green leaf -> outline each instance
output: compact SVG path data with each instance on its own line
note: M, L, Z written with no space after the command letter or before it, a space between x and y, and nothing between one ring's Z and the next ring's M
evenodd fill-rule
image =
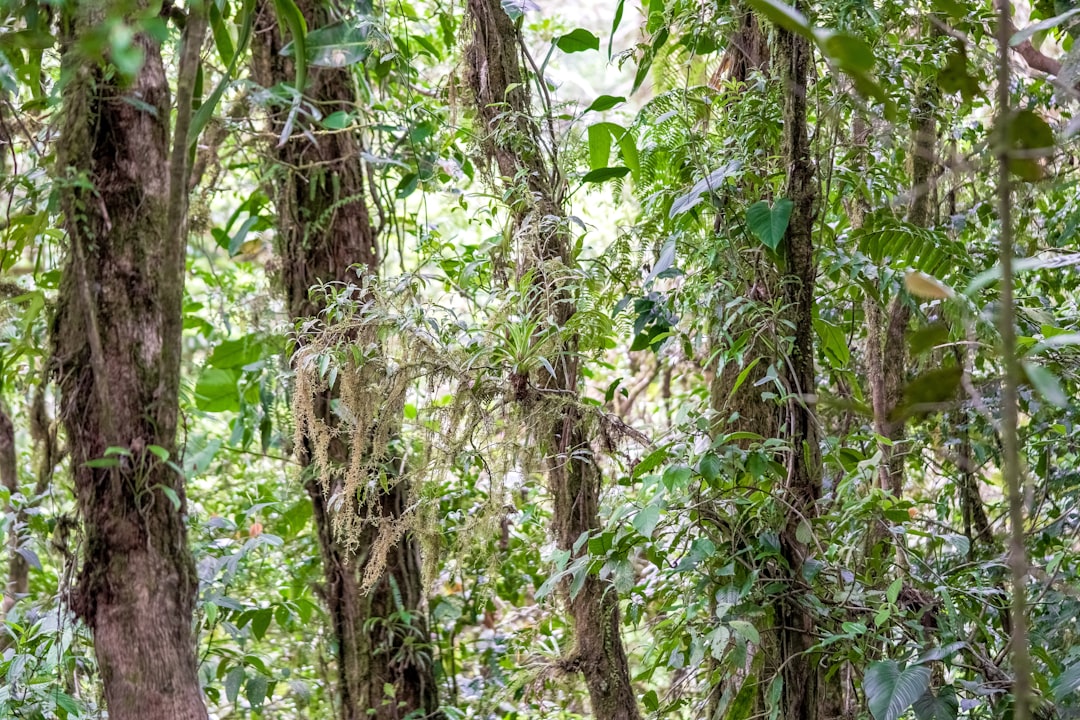
M846 72L853 73L868 73L872 70L875 63L875 58L872 50L866 42L856 37L841 32L832 32L820 37L822 49Z
M698 471L706 481L712 483L719 477L721 464L719 457L715 454L710 452L702 456L698 464Z
M303 15L293 0L274 0L274 5L279 21L287 28L292 38L294 60L296 76L295 87L302 94L306 84L307 64L307 50L306 46L307 24Z
M842 329L826 321L815 318L813 324L821 342L820 346L830 360L833 367L837 369L845 369L850 361L850 351L845 334Z
M158 445L151 444L147 448L147 450L157 457L161 462L165 462L169 459L170 455L168 450Z
M84 467L91 468L111 468L119 466L119 461L115 458L96 458L88 461L84 463Z
M643 476L659 466L669 455L667 448L658 448L646 456L633 467L632 476L635 480Z
M206 363L211 367L225 369L238 368L252 364L261 358L264 348L261 336L250 334L234 340L227 340L219 344L212 352Z
M344 111L337 111L332 113L322 120L323 127L332 130L341 130L349 126L352 120L352 116L348 113Z
M586 112L593 111L600 112L605 111L621 103L625 102L626 98L622 96L600 95L586 108Z
M816 40L809 22L805 15L789 5L778 0L748 0L748 4L778 26L790 32L801 35L811 40Z
M755 645L759 645L761 641L759 632L750 622L739 620L731 620L728 624L738 635L747 641Z
M621 23L623 17L624 11L625 0L618 0L609 36L609 40L608 61L610 62L612 58L613 41L614 35Z
M633 519L633 526L640 534L646 538L651 539L656 526L659 521L660 511L658 507L654 505L649 505L638 512Z
M208 19L216 47L223 63L227 66L231 65L236 55L236 50L231 35L218 7L217 3L210 1Z
M226 676L225 683L226 697L230 703L235 703L238 697L240 687L245 677L245 670L243 666L237 665L230 669Z
M595 170L606 168L609 162L612 137L611 127L622 129L611 123L597 123L587 128L587 135L590 163L590 169Z
M648 712L653 713L659 710L659 701L658 696L655 690L650 690L642 697L642 702Z
M882 661L869 664L865 674L863 686L871 713L876 720L896 720L928 690L931 673L931 668L924 666L915 666L903 669L894 661Z
M663 474L662 479L665 486L669 490L682 489L686 487L692 474L691 468L685 465L672 465L667 468Z
M809 522L805 518L797 524L795 535L798 542L804 545L809 544L813 539L813 531Z
M554 44L562 51L568 53L574 53L589 50L599 50L599 40L597 36L585 29L581 28L577 28L569 33L558 37L554 40Z
M1063 701L1080 688L1080 662L1076 662L1069 666L1059 675L1053 681L1051 685L1051 689L1054 699L1059 703Z
M264 676L260 674L253 677L248 680L245 688L245 694L253 710L257 710L261 708L266 697L268 686L268 679Z
M253 19L255 11L255 0L243 0L240 11L240 29L236 46L226 72L210 95L199 107L192 118L191 125L187 141L189 148L193 147L211 118L222 96L234 78L239 59L246 48L251 36Z
M71 696L65 693L58 691L50 691L50 695L55 699L57 706L67 712L70 717L74 718L83 717L78 702Z
M903 578L898 578L892 582L887 590L886 595L889 602L893 604L896 603L900 592L903 586Z
M608 180L624 177L630 173L630 169L626 167L606 167L593 170L586 174L582 179L582 183L602 183Z
M160 489L164 495L168 498L173 506L174 510L179 511L181 508L181 502L176 491L172 488L163 484L157 484L156 488Z
M936 77L940 88L947 93L954 93L959 92L965 101L971 101L980 93L980 87L977 78L971 75L968 69L968 59L965 45L958 40L953 50L947 55L945 64Z
M788 226L793 208L793 202L786 198L779 198L771 208L766 201L760 201L750 206L746 212L746 220L748 228L763 244L775 251L781 242Z
M240 409L239 396L237 385L240 375L238 371L218 368L207 368L200 375L196 384L195 394L196 406L201 410L208 412L236 411Z
M930 688L912 705L917 720L956 720L958 714L959 706L954 689L950 686L941 689L936 696Z
M1045 169L1042 160L1053 152L1055 141L1053 130L1038 114L1028 108L1014 112L1008 120L1009 149L1013 154L1009 159L1009 170L1020 178L1029 182L1041 180L1045 175Z
M1022 366L1029 382L1045 400L1060 408L1068 407L1068 398L1055 375L1044 367L1035 363L1024 361Z
M260 640L264 637L272 618L273 612L271 608L261 608L253 613L251 621L251 629L256 639Z

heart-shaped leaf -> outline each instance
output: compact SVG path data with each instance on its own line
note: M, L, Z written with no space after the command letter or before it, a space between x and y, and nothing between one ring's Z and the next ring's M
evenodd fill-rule
M766 201L760 201L750 206L746 212L746 220L748 228L763 244L775 251L782 240L788 226L793 206L793 202L785 197L777 200L771 208Z

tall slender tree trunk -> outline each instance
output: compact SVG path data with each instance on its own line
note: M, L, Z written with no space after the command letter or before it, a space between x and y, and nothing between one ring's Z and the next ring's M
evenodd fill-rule
M11 500L5 511L16 520L9 525L7 541L10 554L8 576L3 599L0 605L0 618L5 617L20 597L28 593L29 567L26 559L19 551L21 542L20 533L26 519L25 514L16 510ZM17 454L15 439L14 426L6 408L0 408L0 485L7 489L11 499L19 492Z
M780 716L792 720L817 720L822 681L817 655L809 653L816 640L816 624L812 610L801 601L802 566L809 550L800 538L799 525L815 518L823 480L817 418L813 407L816 384L812 325L816 271L812 234L817 186L810 154L807 126L807 85L812 51L808 40L803 36L777 28L774 67L784 86L784 122L782 157L788 172L784 193L794 204L782 246L787 269L782 288L794 335L788 366L789 402L786 422L791 448L783 497L786 519L780 536L782 553L788 565L795 588L780 599L775 610L779 635L780 670L783 682Z
M368 592L362 592L365 569L377 529L366 523L355 545L361 550L353 557L336 537L326 495L314 469L310 443L296 449L302 462L310 464L305 472L305 488L312 502L325 573L322 593L330 615L337 646L341 719L397 720L404 717L438 718L438 696L431 651L419 652L431 643L423 608L423 589L418 542L408 533L389 552L380 578ZM359 284L362 273L379 271L377 232L370 217L361 138L354 132L320 133L316 128L314 141L298 133L273 150L282 170L275 176L281 282L290 316L298 320L317 316L325 305L309 293L314 286L333 281ZM255 28L254 75L266 87L294 81L293 61L279 54L284 44L270 2L261 2ZM355 87L348 68L312 68L304 96L325 115L356 108ZM403 480L381 494L379 513L395 519L404 513L410 490ZM300 0L297 5L312 30L330 23L329 12L316 0ZM337 424L329 406L337 391L329 390L316 399L316 416L332 427ZM349 445L335 440L330 447L330 462L348 466ZM284 130L289 109L273 113L269 121L275 138Z
M185 236L182 230L184 200L183 168L169 163L169 86L157 41L147 33L137 33L132 41L145 57L141 69L125 81L117 70L81 52L76 39L102 23L106 13L119 14L131 6L114 3L73 5L65 24L63 115L57 172L69 248L53 324L51 367L60 391L60 415L66 431L78 506L85 524L85 550L71 605L91 629L110 719L118 720L207 718L197 675L192 613L198 581L186 538L184 485L181 476L158 457L162 450L176 456ZM190 84L184 84L184 68L192 68L197 56L187 55L178 86L178 126L186 140L185 117L190 117ZM188 20L196 52L201 38L200 23ZM175 156L186 158L185 146Z
M896 497L902 497L904 484L905 440L904 420L894 413L901 402L907 377L906 333L911 321L911 312L903 297L896 296L885 313L875 298L868 297L864 307L867 321L867 358L875 431L890 442L879 444L882 460L879 470L880 486ZM913 125L912 174L911 196L907 216L908 221L919 226L928 226L931 219L931 185L936 164L936 119L933 112L935 88L926 85L917 92Z
M531 310L535 318L564 328L576 311L565 278L576 262L572 255L557 164L542 156L542 131L529 100L529 80L522 71L520 41L515 26L498 0L467 0L468 21L472 35L466 53L466 76L472 93L484 152L494 162L500 174L508 186L514 231L519 243L518 276L530 276L539 296ZM573 549L580 536L599 529L599 503L602 475L592 456L585 420L577 403L580 383L576 338L567 338L552 362L554 372L539 371L534 377L517 376L510 378L518 402L527 416L536 419L535 434L544 452L549 489L553 499L553 528L557 547L576 555L586 551ZM617 595L612 584L591 573L578 592L567 597L574 631L574 650L563 662L564 670L581 672L589 693L593 716L599 720L636 720L640 718L621 635Z

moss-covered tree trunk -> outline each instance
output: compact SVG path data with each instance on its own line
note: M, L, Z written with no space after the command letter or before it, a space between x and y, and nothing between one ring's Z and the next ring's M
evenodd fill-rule
M56 169L69 247L52 330L51 368L60 392L59 412L66 432L78 506L85 525L84 556L70 605L91 629L109 715L113 720L194 719L207 717L197 675L192 615L197 579L186 536L184 487L181 476L160 459L163 450L176 456L185 239L180 227L184 193L171 195L175 165L169 163L169 85L158 44L149 34L137 33L132 41L145 58L140 69L128 80L100 59L83 55L75 39L101 24L106 14L132 10L128 3L74 4L65 20L63 116Z
M360 552L352 557L336 536L327 497L312 465L305 472L305 488L312 501L325 574L322 594L330 615L337 644L340 703L340 716L345 720L389 720L438 717L438 698L428 629L425 621L419 547L408 533L387 553L385 569L369 592L362 592L366 562L378 529L365 523L362 537L354 539ZM359 284L361 274L379 270L376 229L370 217L361 138L354 132L325 133L314 127L314 141L298 132L272 151L279 166L275 173L280 276L290 317L299 320L318 316L324 305L309 293L314 286L332 281ZM266 87L295 80L292 60L280 54L284 42L270 2L260 2L254 43L254 75ZM356 95L349 68L311 68L304 98L318 107L322 115L355 109ZM380 496L380 515L396 519L404 512L409 494L408 484L402 480ZM312 31L330 22L329 12L316 0L300 0L297 4ZM329 408L335 392L331 389L316 399L316 415L332 427L337 423ZM270 115L271 134L277 139L286 125L289 108L278 108ZM335 441L330 447L330 462L348 466L349 444ZM312 463L311 446L297 447L302 463Z
M813 329L814 291L816 272L812 234L817 186L810 152L807 125L807 84L812 52L809 41L803 36L777 28L773 68L784 85L782 160L788 169L784 193L794 204L782 246L787 276L782 283L785 305L794 334L787 378L790 395L786 423L791 450L787 462L787 478L783 490L785 523L779 539L794 587L778 600L774 609L779 636L778 660L783 683L780 716L790 720L815 720L819 715L822 675L816 655L809 652L817 640L814 613L802 596L802 567L809 551L799 531L800 524L816 517L822 474L818 426L814 408L815 380Z
M522 52L516 27L498 0L468 0L467 7L471 36L466 53L466 72L485 154L493 161L507 188L518 252L519 278L530 277L538 296L531 309L536 319L564 328L576 310L566 282L577 261L572 257L558 165L543 155L542 129L529 100L529 81L519 64ZM573 548L580 536L599 529L599 503L602 475L592 456L587 423L578 403L580 381L576 338L565 338L551 362L554 373L540 370L531 377L511 377L516 399L527 417L536 423L530 428L544 452L548 484L553 500L553 530L558 548L578 556L588 550ZM563 669L581 672L589 693L593 716L599 720L635 720L640 717L621 636L618 600L612 584L591 573L576 594L567 594L574 635L574 649L563 661Z

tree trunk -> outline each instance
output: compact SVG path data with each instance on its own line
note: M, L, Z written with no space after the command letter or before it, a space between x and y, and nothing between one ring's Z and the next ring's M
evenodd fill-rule
M340 710L342 720L395 720L405 717L439 717L437 688L423 603L419 546L408 533L388 553L381 577L367 593L361 592L368 552L378 531L367 522L355 542L361 553L353 558L336 536L324 486L317 480L310 443L296 449L306 468L304 485L312 502L325 573L323 593L337 640ZM276 176L276 207L278 215L278 251L281 261L279 278L291 317L297 320L316 317L325 305L310 295L311 288L324 282L360 283L360 273L378 271L377 231L370 218L361 139L353 132L320 133L316 127L313 141L297 132L273 151L281 169ZM270 2L261 2L255 27L254 76L265 87L294 81L293 63L279 53L284 44ZM304 96L326 115L356 107L354 84L348 68L311 68ZM402 480L380 496L381 516L399 518L407 505L409 485ZM301 0L297 4L311 30L330 23L329 13L315 0ZM316 416L332 427L337 424L329 406L337 391L330 390L316 399ZM333 463L348 466L349 444L332 442L329 459ZM275 139L283 132L290 108L274 110L269 122Z
M875 428L876 433L892 442L879 444L882 460L879 471L881 488L898 498L902 497L904 484L905 436L904 420L894 414L902 399L907 373L906 336L911 317L909 305L898 295L890 304L887 314L883 313L876 300L868 297L865 306L867 325L867 359ZM933 87L921 88L916 98L912 155L912 184L907 218L910 223L926 227L930 220L931 185L936 159L936 119L933 113Z
M20 533L26 521L25 513L16 510L10 502L6 512L15 519L8 527L9 570L7 584L0 610L0 618L5 617L20 597L28 593L28 562L19 552L21 542ZM19 491L18 474L14 427L7 410L0 407L0 484L7 489L12 499Z
M784 193L794 204L782 245L788 276L782 286L794 335L788 374L789 394L787 425L791 447L784 496L786 520L781 536L781 549L796 587L801 585L802 567L808 553L807 545L799 539L798 526L815 517L821 492L822 470L817 421L813 406L815 391L813 331L814 286L816 275L812 234L817 186L809 148L806 99L811 47L806 37L777 28L775 68L784 85L784 120L782 158L789 170ZM819 696L822 680L817 655L808 651L815 642L816 624L812 610L801 602L802 591L786 593L775 608L779 637L780 668L783 681L780 716L792 720L815 720L819 715Z
M192 613L198 581L186 537L184 487L181 476L158 457L162 450L176 456L185 234L170 225L169 88L158 43L149 34L138 33L132 41L144 55L143 65L130 80L80 52L77 39L126 5L78 5L65 20L68 33L62 57L67 82L63 90L64 118L56 168L69 247L52 332L51 369L60 390L60 414L67 436L78 506L85 524L84 558L70 604L92 631L109 716L115 720L207 718L197 675ZM178 116L185 116L181 94Z
M529 79L523 74L519 60L521 52L517 30L498 0L468 0L467 11L472 36L466 52L466 74L475 105L482 150L496 165L507 186L514 230L522 243L517 265L521 278L530 273L540 296L531 309L536 318L564 328L576 310L565 283L566 271L574 267L562 202L563 185L555 163L549 163L542 154L542 121L535 120L529 97ZM553 500L553 528L557 547L579 556L588 549L573 550L576 540L600 527L598 511L602 475L593 459L585 422L578 404L580 382L576 338L565 339L553 365L554 373L541 371L533 377L515 376L510 379L520 407L529 418L535 418L535 435L544 454L549 487ZM574 634L574 651L561 663L566 671L581 671L589 693L593 716L599 720L637 720L640 716L620 632L620 617L617 595L612 584L591 573L577 594L568 598Z

